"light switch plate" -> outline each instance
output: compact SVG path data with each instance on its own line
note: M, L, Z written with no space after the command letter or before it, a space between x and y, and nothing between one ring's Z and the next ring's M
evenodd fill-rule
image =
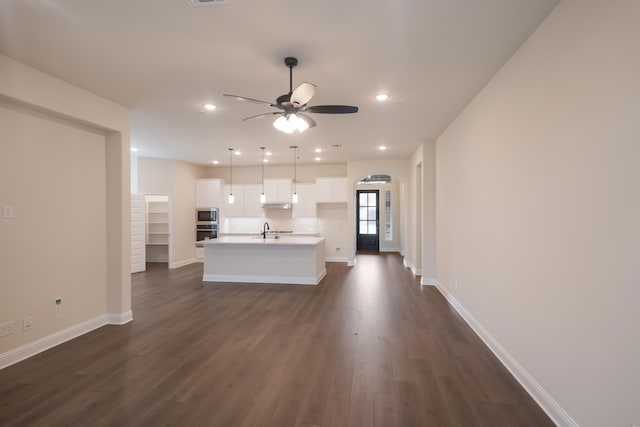
M14 327L14 323L13 321L10 321L0 324L0 337L2 337L13 334Z
M4 205L3 208L3 217L6 219L13 218L13 207L10 205Z

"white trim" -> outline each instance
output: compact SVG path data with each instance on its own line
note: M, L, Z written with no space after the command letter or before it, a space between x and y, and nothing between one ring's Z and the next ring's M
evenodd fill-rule
M172 269L177 268L188 265L198 262L197 258L194 258L190 259L174 262L169 265L169 268Z
M22 346L8 351L4 353L0 354L0 370L9 366L31 357L65 342L71 340L108 324L107 319L107 315L103 315L73 326Z
M122 325L131 322L133 319L133 314L131 310L124 313L113 313L107 314L107 324L116 325Z
M400 253L402 256L400 249L398 248L384 248L386 249L381 248L380 247L379 252L391 252Z
M436 279L434 278L430 278L422 276L420 282L421 285L424 286L435 286L436 284Z
M348 263L348 258L346 257L326 257L325 260L325 262L337 262Z
M543 388L501 345L464 307L437 279L434 285L472 329L481 339L513 376L553 421L558 427L579 427L579 425Z
M354 267L356 264L356 257L353 258L347 261L347 266Z
M421 269L417 269L412 263L410 266L411 271L414 276L420 276L422 275L422 271Z
M132 310L124 313L112 313L103 315L89 320L24 345L0 354L0 370L52 348L109 324L118 325L122 325L133 320Z
M206 274L203 275L203 282L221 282L244 283L259 283L282 284L314 285L316 285L326 276L326 269L324 269L316 278L305 276L306 277L284 276L261 276L239 275L228 275Z

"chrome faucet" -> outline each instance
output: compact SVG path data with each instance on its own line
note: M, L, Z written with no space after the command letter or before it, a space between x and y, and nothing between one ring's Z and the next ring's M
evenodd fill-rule
M265 239L266 239L267 230L271 229L269 227L269 226L268 222L265 222L263 226L263 230L261 234L262 234L264 240Z

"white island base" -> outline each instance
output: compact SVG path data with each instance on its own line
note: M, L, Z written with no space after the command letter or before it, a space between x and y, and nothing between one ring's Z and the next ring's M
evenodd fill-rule
M278 239L271 238L265 239L258 239L254 237L230 236L204 241L204 267L203 282L267 283L317 285L326 274L325 259L325 239L320 237L298 236L289 236Z

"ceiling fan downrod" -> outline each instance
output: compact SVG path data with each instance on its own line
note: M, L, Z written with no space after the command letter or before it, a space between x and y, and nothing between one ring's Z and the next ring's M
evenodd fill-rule
M285 65L289 68L290 72L289 78L290 87L289 94L287 95L291 96L293 92L292 85L292 72L293 68L297 66L298 62L297 58L293 57L286 57L284 60Z

